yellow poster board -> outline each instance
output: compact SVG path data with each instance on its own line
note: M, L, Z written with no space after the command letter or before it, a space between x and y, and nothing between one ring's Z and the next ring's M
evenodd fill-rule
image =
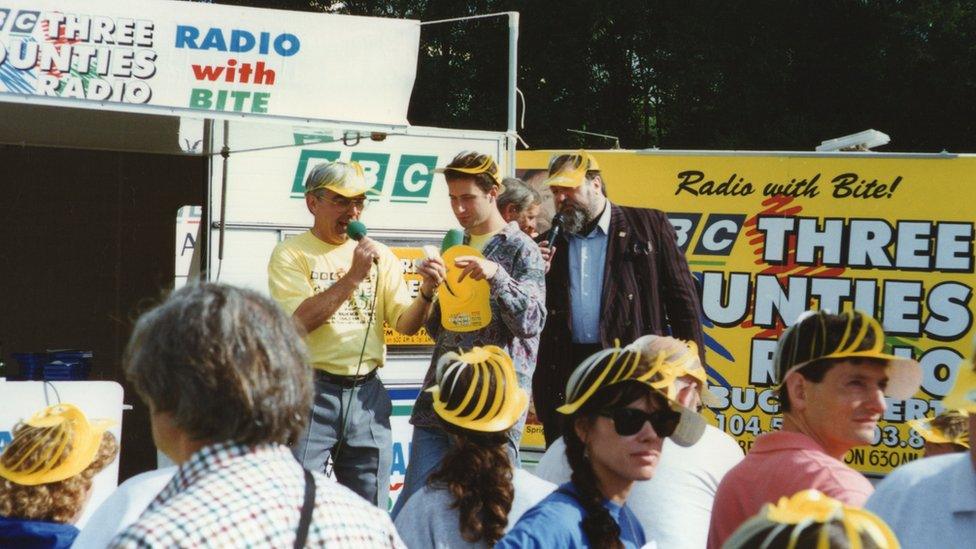
M862 310L881 320L896 354L913 357L923 365L923 388L911 400L887 402L887 410L870 447L854 448L844 461L864 473L884 474L897 465L921 457L922 439L905 421L941 412L940 400L952 386L961 361L970 351L973 329L972 297L974 284L974 210L972 198L976 193L976 157L948 155L807 154L749 153L686 154L662 152L608 151L593 153L601 166L610 199L618 204L654 208L667 212L700 286L710 383L724 402L710 419L748 450L757 435L780 426L772 357L779 334L806 309ZM547 165L551 151L519 152L519 174L528 179L538 178Z
M404 269L404 277L413 298L417 297L422 279L415 266L415 261L424 257L423 249L418 247L390 247L391 251L396 255ZM398 333L388 323L384 322L385 341L387 345L400 346L432 346L434 342L428 334L426 328L421 327L417 334L410 336Z

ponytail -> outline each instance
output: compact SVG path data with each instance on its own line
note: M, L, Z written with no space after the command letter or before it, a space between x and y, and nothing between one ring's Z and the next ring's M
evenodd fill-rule
M512 480L512 466L507 450L508 438L504 433L494 434L474 434L466 429L463 435L457 437L454 446L445 457L439 469L430 476L428 484L446 488L453 500L451 508L458 510L461 535L467 541L473 543L480 541L493 545L503 537L514 497L514 488Z
M564 438L566 445L566 455L572 470L571 480L578 494L585 513L582 525L583 530L589 540L591 546L612 549L622 549L623 545L620 539L620 526L603 505L604 497L599 488L599 483L591 463L584 454L585 445L576 433L573 423L574 417L569 417L564 432Z

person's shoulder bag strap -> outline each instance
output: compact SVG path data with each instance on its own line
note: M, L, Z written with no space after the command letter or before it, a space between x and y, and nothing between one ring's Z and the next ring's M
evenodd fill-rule
M315 493L316 489L314 477L311 472L306 469L304 472L305 482L304 499L294 547L297 549L304 549L308 536L312 517L315 505Z

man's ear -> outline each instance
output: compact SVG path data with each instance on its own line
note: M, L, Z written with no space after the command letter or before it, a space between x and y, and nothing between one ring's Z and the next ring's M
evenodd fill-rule
M316 198L313 193L307 193L305 196L306 205L310 213L314 215L315 212Z
M791 409L796 410L804 410L807 406L808 381L803 376L797 373L788 376L785 382Z

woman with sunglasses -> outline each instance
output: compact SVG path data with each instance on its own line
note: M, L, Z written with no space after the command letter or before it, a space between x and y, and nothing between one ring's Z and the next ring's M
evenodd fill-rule
M463 354L447 352L437 361L435 384L428 391L433 395L433 409L449 435L452 446L424 487L409 498L395 519L395 525L406 546L422 548L490 547L526 511L554 490L556 486L512 465L507 448L509 430L518 422L528 405L528 395L518 384L512 360L504 350L495 346L475 347Z
M571 480L526 513L496 547L641 547L648 542L638 520L624 503L634 481L650 479L659 460L664 437L670 437L679 445L688 446L697 441L705 429L704 419L693 411L668 398L666 391L678 373L662 361L642 361L638 348L608 348L587 358L573 373L567 382L566 403L556 410L566 416L563 433L568 461L572 469Z

